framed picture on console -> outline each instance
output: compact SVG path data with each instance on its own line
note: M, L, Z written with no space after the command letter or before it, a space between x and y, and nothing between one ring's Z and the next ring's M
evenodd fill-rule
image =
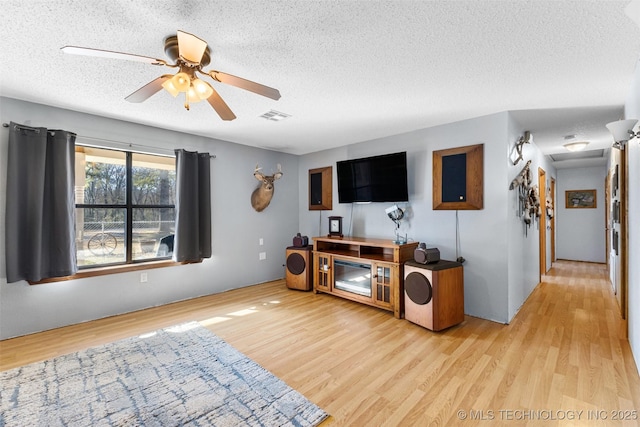
M327 219L329 219L329 233L328 237L338 237L342 238L343 237L342 228L342 217L338 216L331 216Z

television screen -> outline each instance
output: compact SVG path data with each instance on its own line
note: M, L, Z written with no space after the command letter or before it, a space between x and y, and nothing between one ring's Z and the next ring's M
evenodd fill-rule
M339 203L368 202L397 202L408 201L407 171L406 152L401 152L385 155L342 161L337 162L337 170Z

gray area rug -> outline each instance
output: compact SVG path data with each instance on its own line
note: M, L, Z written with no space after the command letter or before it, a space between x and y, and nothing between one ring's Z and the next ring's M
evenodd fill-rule
M272 374L196 322L192 322L22 367L0 373L0 426L277 426L316 426L328 416L325 412Z

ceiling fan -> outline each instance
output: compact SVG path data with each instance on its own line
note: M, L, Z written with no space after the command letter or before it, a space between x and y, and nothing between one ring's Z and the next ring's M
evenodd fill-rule
M164 88L175 97L182 91L185 95L185 107L188 111L190 103L194 103L206 99L223 120L232 120L237 118L225 102L209 83L198 78L198 74L207 76L218 82L241 88L278 101L281 96L278 90L249 80L215 70L203 71L210 62L211 56L207 42L194 35L178 30L176 35L169 36L165 40L165 53L173 63L160 59L133 54L75 46L65 46L61 48L64 53L100 57L130 60L180 69L175 75L169 74L164 74L130 94L125 99L130 102L141 103Z

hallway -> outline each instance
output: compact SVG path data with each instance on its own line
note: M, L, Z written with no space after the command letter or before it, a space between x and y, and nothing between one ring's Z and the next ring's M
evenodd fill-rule
M565 261L560 260L555 262L539 286L535 289L509 327L519 329L521 325L527 327L526 342L534 356L523 356L523 365L540 374L531 391L536 401L532 406L557 405L567 409L573 407L588 410L615 408L632 411L640 408L640 382L625 334L625 324L621 318L619 308L610 284L605 264ZM633 421L628 425L639 425L639 421Z

